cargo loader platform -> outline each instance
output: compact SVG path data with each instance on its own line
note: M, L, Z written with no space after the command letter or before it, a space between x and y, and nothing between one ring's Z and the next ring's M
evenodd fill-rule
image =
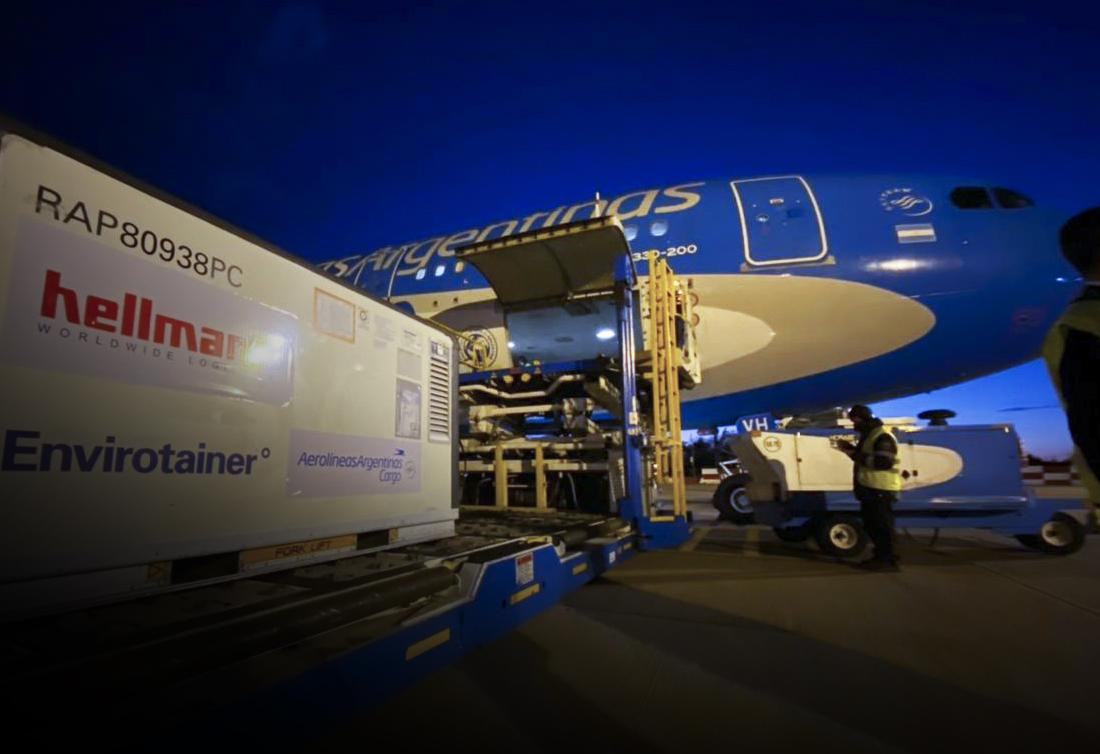
M702 380L696 344L690 284L677 278L655 251L644 255L645 272L637 271L621 222L613 215L459 247L455 257L477 268L493 289L497 301L454 334L464 355L458 381L461 428L458 461L464 506L545 511L564 505L617 515L635 529L642 549L676 546L691 536L684 491L680 393ZM509 343L507 351L481 352L476 337L494 330Z

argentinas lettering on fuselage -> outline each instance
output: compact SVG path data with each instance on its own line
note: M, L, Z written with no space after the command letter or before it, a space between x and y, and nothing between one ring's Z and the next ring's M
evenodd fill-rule
M982 182L945 176L844 175L830 176L777 175L765 177L688 182L559 207L458 232L324 262L320 268L371 294L410 305L417 313L496 344L494 368L513 368L512 351L528 359L557 358L566 347L534 329L515 338L484 277L453 258L458 247L601 216L617 215L636 261L650 250L679 259L674 266L693 288L702 380L683 400L683 426L724 425L763 411L810 413L847 403L867 402L933 389L1016 365L1032 357L1053 314L1065 306L1072 277L1054 249L1060 213L1035 207L1029 200L1002 202ZM607 349L579 318L567 335L579 348ZM959 192L985 197L973 207L957 199Z
M453 257L456 247L571 222L614 214L624 221L654 214L667 214L685 211L697 205L701 200L701 194L693 190L706 185L701 181L663 188L628 193L612 199L598 199L530 214L525 217L498 222L479 228L468 229L448 236L442 236L396 246L388 246L363 255L355 255L321 265L326 270L338 277L357 281L363 271L378 272L390 269L400 261L396 276L413 275L419 270L428 266L434 257Z

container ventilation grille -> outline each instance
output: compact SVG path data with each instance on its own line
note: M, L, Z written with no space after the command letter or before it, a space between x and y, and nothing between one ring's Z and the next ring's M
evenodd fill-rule
M450 346L432 341L431 346L429 384L429 414L428 418L429 440L438 442L449 441L451 436L451 369Z

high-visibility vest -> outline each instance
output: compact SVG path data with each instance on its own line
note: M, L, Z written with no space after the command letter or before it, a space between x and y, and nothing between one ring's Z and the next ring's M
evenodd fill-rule
M860 486L884 491L897 492L902 489L902 480L900 474L900 458L895 454L893 465L890 469L880 470L873 467L874 451L875 444L879 437L889 432L882 426L877 426L871 430L859 448L856 479Z
M1071 304L1055 324L1047 335L1042 348L1042 354L1056 390L1064 405L1061 390L1060 369L1069 330L1080 330L1100 338L1100 300L1093 299L1077 301ZM1100 481L1097 477L1100 469L1090 469L1080 451L1075 447L1074 456L1074 464L1092 502L1100 504Z

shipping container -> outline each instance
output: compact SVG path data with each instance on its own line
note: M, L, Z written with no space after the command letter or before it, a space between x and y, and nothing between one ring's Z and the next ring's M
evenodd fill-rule
M284 252L61 146L33 136L5 132L0 143L0 426L0 613L9 616L172 588L453 534L457 510L456 365L454 344L447 332L337 281Z

